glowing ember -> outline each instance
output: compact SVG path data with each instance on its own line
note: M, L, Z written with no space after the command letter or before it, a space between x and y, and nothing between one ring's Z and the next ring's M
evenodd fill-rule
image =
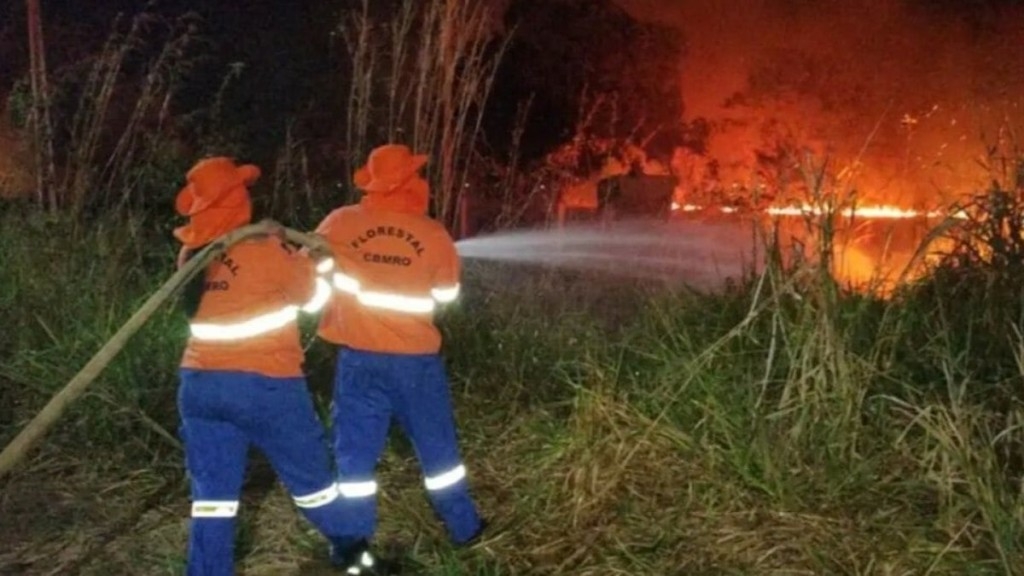
M840 211L844 216L879 219L941 218L948 216L959 218L965 217L963 213L948 214L938 211L931 211L925 212L900 208L895 206L878 205L870 206L853 207ZM823 208L804 204L799 207L772 207L767 209L767 213L774 215L820 215L826 212Z
M927 218L931 219L948 217L960 219L967 219L967 214L962 211L950 213L935 210L927 212L884 205L874 205L849 208L835 212L848 217L879 219L904 219ZM823 215L828 211L821 207L804 204L800 206L782 206L770 207L764 210L766 214L777 216L790 216ZM706 210L702 206L672 202L672 211L692 212ZM723 213L734 213L738 211L736 208L724 206L716 208Z

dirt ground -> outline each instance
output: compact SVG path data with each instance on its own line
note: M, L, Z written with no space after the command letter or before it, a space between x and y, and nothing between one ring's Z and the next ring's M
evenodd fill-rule
M175 454L168 453L141 470L138 459L113 460L106 454L90 458L85 447L79 452L81 460L69 463L67 444L43 446L30 462L0 483L0 576L117 576L166 576L183 574L188 528L188 492ZM251 455L236 535L237 571L242 576L310 576L339 573L328 565L326 542L302 519L265 460L257 452ZM379 504L383 518L378 545L379 551L399 562L400 574L425 574L411 558L421 553L422 541L444 544L440 530L410 531L409 520L429 528L434 518L420 493L416 469L408 468L406 458L392 457L387 467L399 472L402 488L399 502L385 496Z
M180 497L180 489L157 469L134 470L123 462L106 459L73 464L60 457L61 448L45 447L28 468L16 472L0 486L0 575L81 574L90 565L110 554L112 547L122 535L138 533L158 515L162 518L169 502ZM143 572L106 572L109 574Z

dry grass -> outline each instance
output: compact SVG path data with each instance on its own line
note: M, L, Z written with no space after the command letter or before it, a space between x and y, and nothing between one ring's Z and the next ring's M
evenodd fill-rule
M911 511L890 495L865 494L862 501L838 502L818 510L794 510L759 495L724 469L713 446L705 446L676 427L653 422L610 393L581 392L570 411L539 408L511 420L501 417L506 408L494 400L462 398L460 407L466 457L481 506L492 519L492 533L472 550L452 554L426 503L414 459L391 452L382 465L381 529L379 537L383 547L413 555L419 568L409 574L555 574L594 575L629 574L922 574L940 551L948 557L969 553L970 544L953 542L943 551ZM144 474L125 477L122 469L84 470L72 475L72 487L38 486L36 479L49 473L43 459L26 477L40 495L60 494L74 510L64 515L53 515L61 506L48 505L53 532L33 531L17 548L14 559L33 568L11 574L173 574L181 566L187 530L187 498L179 483L167 494L167 483ZM246 552L239 566L247 576L316 573L317 558L324 554L323 544L298 515L282 488L251 490L244 502L240 540ZM958 563L931 574L959 574L964 565ZM147 495L164 492L157 506L147 507ZM8 571L17 565L8 553L0 564ZM9 498L4 504L4 518L14 518ZM117 487L107 484L120 477Z
M194 46L198 43L196 21L191 13L171 21L146 10L126 24L116 20L104 45L90 57L51 71L39 89L47 92L39 98L45 131L23 130L24 145L31 151L37 138L42 151L36 159L24 154L12 155L17 148L0 127L0 190L31 191L38 204L56 214L59 210L79 214L99 204L108 209L113 206L136 206L147 201L146 196L165 182L158 182L161 162L167 163L171 146L165 128L169 120L171 99L176 96L180 81L195 61ZM7 169L6 162L18 162L18 173ZM43 167L41 176L36 173L37 159ZM17 182L4 181L18 175Z
M346 126L346 168L349 175L362 164L371 149L387 142L406 144L418 152L430 154L431 159L427 169L433 190L432 207L437 218L450 225L457 221L460 196L475 165L483 115L497 68L509 40L496 38L493 30L496 13L490 3L465 0L397 0L385 3L374 3L364 0L360 8L346 14L339 28L351 60Z
M139 461L117 454L104 454L103 458L72 457L77 451L73 444L49 444L34 460L31 467L4 484L0 506L0 531L3 535L3 544L0 548L0 572L7 574L76 574L95 561L105 562L105 549L122 534L136 529L148 509L182 494L179 486L166 476L166 471L158 467L140 465Z

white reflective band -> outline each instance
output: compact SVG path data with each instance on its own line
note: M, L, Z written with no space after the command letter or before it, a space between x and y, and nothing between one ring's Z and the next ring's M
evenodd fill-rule
M243 322L228 324L196 323L191 325L191 332L194 337L201 340L237 340L255 336L276 330L284 327L296 320L298 307L291 305L275 312L255 317Z
M345 274L338 272L333 275L333 281L335 288L343 292L355 295L359 293L360 289L359 281Z
M316 278L316 290L314 295L309 302L302 307L303 312L314 313L322 309L329 299L332 291L329 283L325 280L321 278Z
M369 569L373 567L375 563L373 556L369 552L365 551L361 554L359 561L359 565L354 565L349 567L346 572L347 574L356 575L362 574L362 569L365 568Z
M377 491L377 482L372 480L363 482L341 482L337 483L337 488L341 495L346 498L363 498L373 496Z
M339 496L338 486L333 484L326 489L304 496L294 496L293 500L298 507L307 509L316 508L326 505L336 500Z
M440 303L449 303L455 301L458 296L460 289L460 284L455 284L454 286L442 288L435 288L431 291L435 300Z
M227 518L236 517L239 505L239 501L193 501L190 515L194 518Z
M461 464L450 470L435 476L425 478L425 484L427 489L433 491L445 489L454 485L466 477L466 468Z
M335 288L342 292L355 296L358 301L365 306L409 313L429 313L434 310L435 304L433 299L424 297L417 297L362 290L358 280L342 273L334 273L333 281Z
M334 260L331 258L326 258L317 263L316 267L316 271L320 274L326 274L334 269Z
M435 304L432 299L375 292L365 292L361 291L356 297L361 304L370 307L410 313L429 313L434 310Z

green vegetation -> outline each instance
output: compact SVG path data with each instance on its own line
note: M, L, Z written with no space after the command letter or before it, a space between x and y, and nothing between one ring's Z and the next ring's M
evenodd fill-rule
M885 300L843 291L815 269L783 270L778 267L716 296L549 270L469 265L465 299L443 319L465 450L475 490L494 523L488 539L471 551L451 552L427 506L410 449L398 442L382 464L382 542L420 565L420 574L926 574L1019 574L1024 562L1024 412L1019 261L1010 259L1022 242L993 225L997 211L1020 202L1009 192L997 190L978 198L980 217L964 226L962 241L984 239L983 251L964 244L929 277ZM27 572L169 574L181 566L187 522L187 493L175 433L174 373L186 328L179 313L167 309L140 334L22 470L4 485L2 507L6 540L0 566L14 573L22 563ZM4 442L69 378L168 273L174 252L165 226L114 215L71 237L62 219L9 208L0 223L2 357ZM303 573L324 549L258 460L246 493L240 552L247 574ZM328 401L331 351L311 339L309 374L319 400Z

